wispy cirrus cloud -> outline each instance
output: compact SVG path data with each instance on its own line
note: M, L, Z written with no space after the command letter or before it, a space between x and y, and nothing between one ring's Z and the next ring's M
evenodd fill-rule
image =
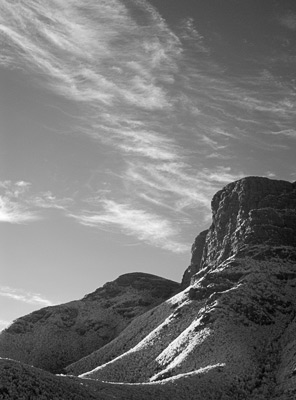
M283 26L290 30L295 31L296 31L296 14L291 12L284 15L279 16L278 19L279 23Z
M96 205L101 206L101 212L93 213L87 213L80 215L70 215L83 225L99 228L105 226L116 227L120 229L128 235L135 237L139 240L176 253L188 251L189 247L187 244L182 243L177 239L179 232L170 221L160 217L154 213L150 213L145 210L133 207L129 204L125 203L120 203L110 200L102 200Z
M126 128L122 125L121 128L113 128L112 131L113 135L106 140L111 145L119 149L124 154L128 154L143 157L151 161L172 161L180 159L185 152L177 145L176 141L168 136L163 135L159 132L151 130L146 130L143 124L138 123L137 126Z
M208 214L211 197L221 186L245 175L240 158L245 158L245 145L266 151L280 150L285 151L287 147L274 143L276 134L292 137L295 118L294 88L277 79L263 64L256 68L256 73L238 76L212 56L210 41L199 33L198 26L192 17L184 18L173 29L148 1L92 0L53 0L46 3L39 0L29 0L15 4L7 0L0 0L0 34L4 45L0 58L0 63L6 67L20 68L50 90L78 105L82 116L78 130L84 135L109 146L117 163L112 173L121 183L112 185L115 193L121 190L120 197L127 199L124 203L106 199L100 203L100 213L96 215L90 205L88 213L68 211L71 206L68 199L59 199L49 192L26 197L20 194L18 200L7 197L4 215L8 215L7 207L17 208L9 215L21 215L25 218L37 218L41 209L55 208L80 216L77 220L85 225L112 226L151 244L165 246L165 239L173 240L175 233L169 229L177 216L182 227L184 214L191 208ZM136 229L124 216L134 216L139 224L150 217L154 228L163 227L163 238L153 239L154 234ZM281 23L293 30L293 20L282 19ZM105 172L106 180L110 178L111 172ZM266 132L272 133L268 138Z
M124 101L130 104L149 109L168 107L169 103L165 90L157 83L154 72L158 74L158 79L166 81L171 79L171 75L175 67L173 60L177 55L178 39L166 27L161 18L153 14L153 8L145 15L143 21L136 21L131 17L129 9L118 0L102 1L98 4L92 1L70 1L66 4L59 0L54 0L48 5L38 1L21 2L15 5L8 1L2 0L1 5L0 31L8 43L4 50L5 59L20 67L23 60L29 66L45 76L48 86L73 100L104 106ZM145 9L149 5L144 2L134 2L133 7ZM166 32L166 40L162 42L161 37ZM104 73L109 69L109 74ZM151 21L145 21L148 17Z
M144 0L125 3L118 0L97 2L91 1L70 1L65 4L58 0L54 0L46 5L40 1L19 3L17 7L8 1L2 0L1 5L0 30L8 46L4 46L5 66L10 59L11 65L31 69L38 72L47 86L62 95L86 106L88 125L82 131L101 140L106 140L124 153L148 156L155 160L173 157L182 136L197 134L207 153L209 148L225 153L231 142L229 138L248 140L245 133L259 118L253 114L258 112L282 119L288 116L289 105L277 96L270 97L271 80L265 89L261 80L261 91L257 90L259 81L252 76L244 80L233 78L229 80L220 66L212 60L205 38L199 33L192 17L182 20L174 33L151 4ZM169 137L172 142L165 147L160 141L166 141ZM147 116L146 110L156 113L152 119ZM177 120L187 122L176 125ZM104 122L98 128L98 120ZM278 95L286 96L284 90ZM222 134L217 135L218 128ZM240 120L245 113L245 118Z
M271 131L266 134L271 134L271 135L287 137L292 139L296 139L296 130L292 129L282 129L284 130L275 131Z
M0 182L0 222L5 222L13 224L21 224L34 221L37 221L45 217L41 214L42 209L50 209L48 208L64 210L72 203L72 200L64 198L60 199L55 196L49 191L36 194L32 193L32 186L30 182L20 181L14 182L7 180Z
M7 180L0 183L0 190L3 192L0 196L0 222L17 223L17 224L31 221L35 221L39 219L38 214L34 212L22 201L22 197L24 197L30 186L30 183L21 181L14 183Z
M205 209L207 212L210 208L210 202L213 195L221 186L221 184L226 184L243 177L243 173L233 174L230 167L219 167L214 170L213 169L201 168L201 170L195 173L190 171L190 166L183 163L164 163L154 166L135 164L131 165L125 176L125 180L131 183L129 190L131 191L133 187L141 193L146 193L147 198L157 198L160 194L164 202L178 211L188 208Z
M9 286L0 286L0 295L1 297L5 297L10 299L28 304L41 306L45 307L54 305L55 304L51 301L43 297L41 294L29 292L22 289L7 287Z
M212 196L221 186L243 177L243 173L233 174L230 167L218 167L215 171L204 168L196 174L191 173L187 170L189 166L185 164L176 162L163 162L162 164L154 165L131 164L124 176L130 201L120 202L106 199L102 196L88 200L89 210L82 213L68 214L78 222L83 225L100 229L113 228L148 244L177 253L187 252L191 245L185 241L182 234L185 228L193 222L187 213L188 209L202 211L203 215L201 219L203 223L209 223L211 218L210 205Z
M35 221L39 219L39 216L35 213L27 209L26 206L17 203L13 201L7 197L3 196L4 197L0 197L0 222L16 223L17 224L23 223L31 221Z
M29 203L33 206L39 209L55 209L62 210L66 211L73 203L73 199L69 198L59 198L52 193L51 191L46 191L48 192L43 192L34 196L31 197L28 202Z

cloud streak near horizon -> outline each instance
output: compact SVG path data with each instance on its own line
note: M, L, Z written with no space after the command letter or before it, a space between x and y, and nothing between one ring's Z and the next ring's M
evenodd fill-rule
M10 325L8 324L12 323L9 321L0 319L0 331L4 329Z
M28 292L22 289L10 288L12 287L4 286L0 286L0 295L1 297L5 297L10 299L28 304L46 307L54 305L55 304L51 301L45 298L41 295L37 293Z
M178 232L171 227L177 212L180 224L185 221L184 212L195 209L208 216L211 197L221 186L246 174L239 158L246 145L252 151L260 147L266 152L274 152L282 144L269 141L282 137L293 140L296 132L291 127L295 121L294 87L279 81L274 74L259 65L255 75L250 73L239 77L225 71L213 56L207 38L199 34L193 17L182 18L173 29L148 1L92 0L56 0L46 3L40 0L30 0L14 3L7 0L0 0L0 35L4 45L0 60L3 67L20 69L40 85L78 106L81 113L81 125L77 128L84 136L95 140L99 148L102 143L112 149L122 165L112 172L117 177L114 192L124 200L101 199L86 211L82 208L68 210L66 204L59 200L50 192L18 202L10 194L1 198L0 220L15 223L38 220L42 208L59 208L82 224L99 227L109 225L142 241L173 251L185 251L187 246L177 242ZM294 31L295 16L289 14L278 18L276 23ZM89 196L81 194L81 199L86 200ZM106 180L111 175L106 171Z

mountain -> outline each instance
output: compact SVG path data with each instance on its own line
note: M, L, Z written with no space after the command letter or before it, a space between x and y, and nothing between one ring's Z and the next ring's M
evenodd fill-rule
M180 288L178 283L146 273L129 273L121 276L113 282L106 283L103 287L90 294L86 295L83 299L56 306L46 307L18 319L9 327L0 333L0 356L14 359L56 373L61 372L67 365L100 348L113 339L136 317L159 304L172 295Z
M209 229L198 235L192 247L192 260L183 277L182 290L135 317L113 339L66 367L67 376L59 377L14 361L1 360L0 398L8 399L9 393L24 393L23 373L30 376L38 388L49 381L44 391L56 390L55 385L62 384L66 393L72 392L78 395L84 388L84 399L110 399L149 399L153 398L176 400L182 399L225 400L291 400L296 398L296 288L296 183L280 181L257 177L248 177L229 184L214 196L212 202L213 221ZM68 399L55 392L55 398ZM74 387L80 383L80 391L76 393ZM0 346L0 357L4 353Z

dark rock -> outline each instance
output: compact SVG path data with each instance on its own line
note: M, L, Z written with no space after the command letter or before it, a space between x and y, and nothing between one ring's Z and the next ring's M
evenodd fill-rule
M213 197L212 204L213 222L208 232L201 262L200 268L204 268L208 265L217 265L229 257L237 254L245 250L249 251L252 246L263 245L271 247L278 246L296 246L296 187L295 183L280 181L257 177L247 177L228 185Z
M194 243L192 246L192 256L190 265L185 271L183 275L182 283L181 284L182 288L184 288L190 285L190 281L193 275L194 275L199 271L204 249L206 238L208 231L209 230L205 230L200 233L196 238Z

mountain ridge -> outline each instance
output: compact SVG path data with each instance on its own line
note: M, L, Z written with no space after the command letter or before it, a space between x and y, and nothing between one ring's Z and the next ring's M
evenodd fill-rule
M296 183L257 177L247 177L228 184L214 196L211 204L213 217L211 226L196 237L193 247L191 263L183 275L181 290L175 286L175 293L134 318L109 342L66 367L63 384L71 386L75 381L86 387L85 399L90 388L95 398L147 399L152 398L168 399L239 400L291 400L296 398L296 342L294 335L296 324ZM17 366L11 361L9 365L10 371ZM4 391L1 395L3 399L9 398ZM18 385L14 382L13 390L17 391ZM129 279L121 278L125 283ZM100 289L94 296L100 295Z
M55 373L61 372L64 367L103 346L114 338L137 316L160 303L178 290L180 285L176 282L150 274L142 273L130 273L119 276L116 280L107 283L90 294L86 295L80 300L73 301L60 305L43 308L18 319L6 329L0 333L0 356L12 358Z

